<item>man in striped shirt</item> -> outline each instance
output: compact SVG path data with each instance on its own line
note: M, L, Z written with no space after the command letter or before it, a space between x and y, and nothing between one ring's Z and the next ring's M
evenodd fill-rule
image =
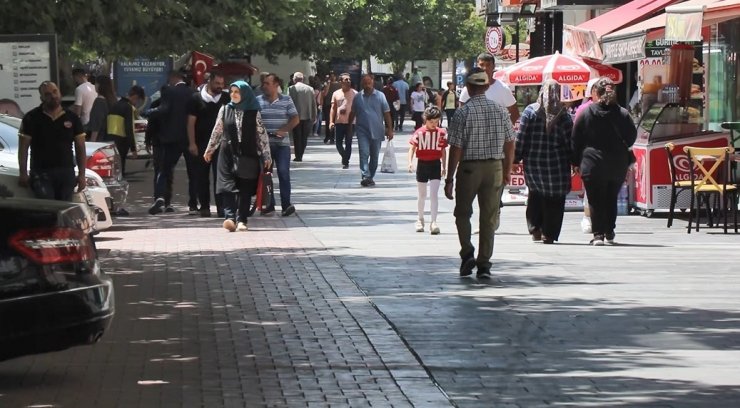
M261 108L261 117L269 137L270 150L272 159L277 167L282 214L284 216L292 215L296 210L291 201L290 160L290 131L298 125L300 121L296 107L290 97L279 93L280 85L280 79L274 74L269 74L263 79L262 88L264 93L257 98ZM274 212L274 195L269 209L263 212L264 214Z
M491 258L493 251L496 218L500 205L501 189L509 182L514 153L515 135L507 109L500 105L485 98L485 93L489 84L489 78L485 71L479 68L473 68L466 78L466 86L471 96L467 103L456 112L448 129L450 150L448 166L448 173L445 183L445 194L448 199L453 199L453 178L457 171L455 195L456 200L454 213L461 247L460 255L462 259L460 270L460 276L469 276L477 265L477 279L490 279ZM479 254L475 259L475 249L471 241L471 226L470 219L473 212L472 203L477 195L480 211Z

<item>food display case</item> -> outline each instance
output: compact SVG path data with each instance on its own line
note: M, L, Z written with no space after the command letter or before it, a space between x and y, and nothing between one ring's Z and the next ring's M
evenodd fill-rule
M690 166L689 159L683 151L683 146L708 147L721 147L729 145L729 134L703 130L701 113L698 109L673 103L655 103L643 113L637 129L637 139L633 147L636 163L633 184L630 189L634 201L630 204L644 215L651 216L655 210L669 210L672 184L667 154L664 145L669 142L674 144L673 158L677 180L688 180L690 176ZM688 209L690 204L690 195L686 193L679 195L675 209Z

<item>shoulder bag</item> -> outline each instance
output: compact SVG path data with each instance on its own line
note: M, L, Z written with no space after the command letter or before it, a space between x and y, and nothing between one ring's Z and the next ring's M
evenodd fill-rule
M616 125L611 121L610 122L618 137L627 151L628 155L628 165L632 165L636 162L636 158L633 151L631 147L628 146L622 137Z

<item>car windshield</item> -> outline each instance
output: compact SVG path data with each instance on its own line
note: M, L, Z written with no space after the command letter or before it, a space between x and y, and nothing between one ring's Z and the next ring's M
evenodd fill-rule
M3 150L8 150L14 153L17 152L18 146L18 130L20 126L20 120L8 120L16 118L0 117L0 144Z

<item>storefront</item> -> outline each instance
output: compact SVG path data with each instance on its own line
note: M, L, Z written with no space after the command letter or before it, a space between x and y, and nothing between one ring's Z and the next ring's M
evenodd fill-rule
M665 13L614 32L602 38L603 62L608 63L639 61L638 75L640 84L640 113L645 112L651 103L657 101L657 93L667 85L680 85L680 93L687 96L688 106L699 109L705 130L719 130L722 122L740 120L740 84L738 80L740 69L737 58L740 44L740 0L690 0L668 8ZM681 48L686 49L686 45L694 46L693 57L683 64L673 64L674 68L687 73L679 75L684 84L679 84L671 75L677 73L669 71L670 52L682 53ZM699 23L695 23L696 9L700 16Z
M636 208L648 213L667 208L671 181L667 174L664 144L671 141L675 146L674 152L674 164L687 163L681 147L687 145L709 147L727 146L729 135L720 126L721 122L736 121L740 118L740 86L738 82L740 71L737 60L740 35L740 0L690 0L667 8L665 13L613 32L601 38L604 63L617 63L637 61L640 87L638 108L635 113L639 137L633 148L637 159L634 186ZM676 208L688 208L688 203L679 201ZM685 171L677 176L688 177Z

